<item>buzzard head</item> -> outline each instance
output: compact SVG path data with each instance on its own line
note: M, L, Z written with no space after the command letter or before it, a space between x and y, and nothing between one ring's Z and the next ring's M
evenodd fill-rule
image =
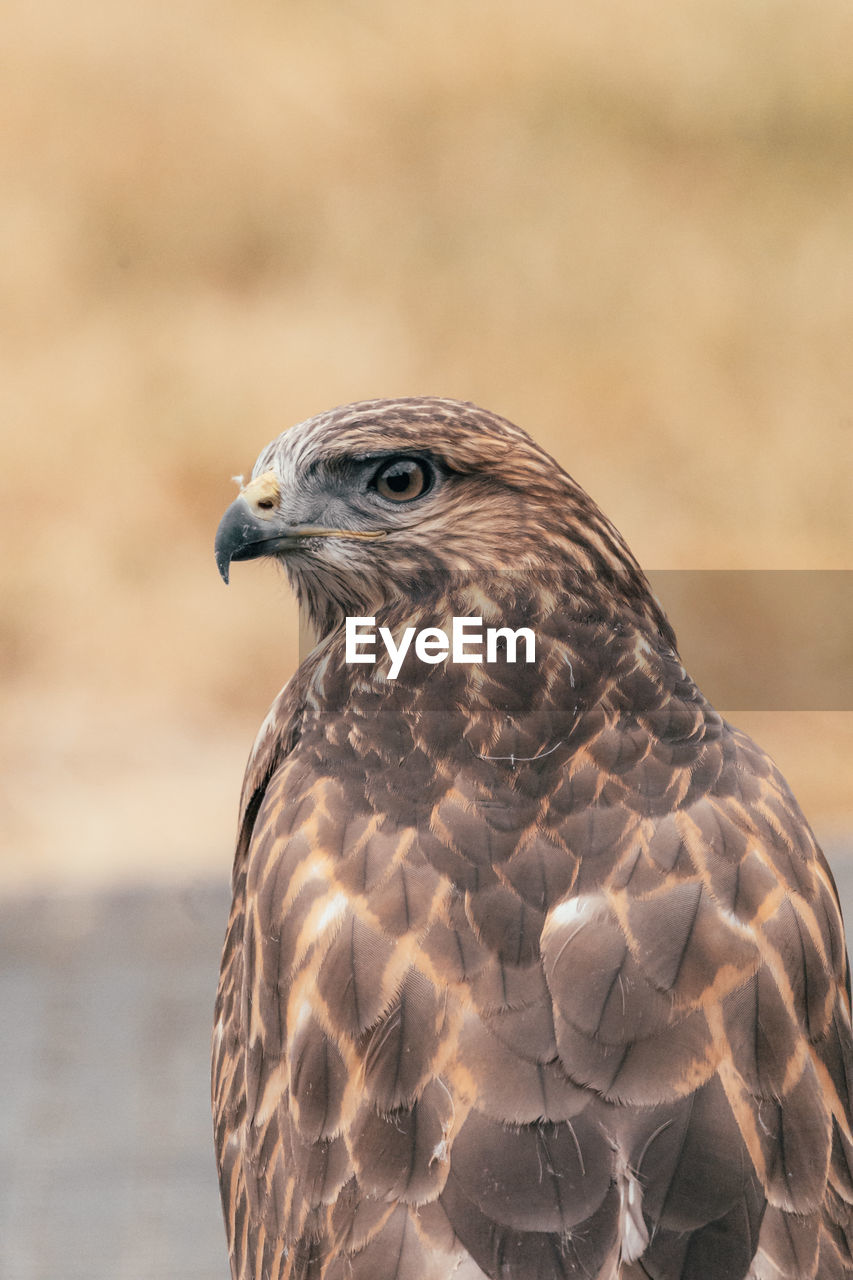
M319 636L327 635L348 615L375 614L395 600L426 599L445 592L452 575L569 573L631 599L660 631L669 629L639 567L617 531L575 481L519 427L472 404L437 398L362 401L319 415L284 432L260 453L250 480L223 516L216 537L216 564L227 583L231 561L270 556L280 559Z

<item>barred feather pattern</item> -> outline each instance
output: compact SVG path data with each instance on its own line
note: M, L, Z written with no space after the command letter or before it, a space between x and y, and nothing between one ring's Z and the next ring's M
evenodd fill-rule
M533 625L539 641L535 665L429 666L407 659L396 682L382 669L347 666L340 634L333 630L273 706L249 764L213 1035L213 1106L222 1198L234 1280L777 1280L835 1280L853 1274L850 1000L843 929L832 876L784 779L755 743L722 720L690 680L652 608L595 581L485 575L426 607L418 625L439 625L472 607L511 626Z

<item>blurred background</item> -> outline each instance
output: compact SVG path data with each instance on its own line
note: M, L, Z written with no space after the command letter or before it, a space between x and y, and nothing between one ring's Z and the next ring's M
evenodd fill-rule
M241 774L258 723L297 660L297 613L272 565L238 566L227 592L215 572L211 545L218 518L262 446L285 427L335 404L372 396L436 394L474 400L524 425L593 494L649 570L852 570L853 296L853 11L848 4L680 0L641 11L622 0L601 7L540 0L404 5L388 0L109 1L6 0L0 103L0 449L0 657L2 661L0 906L4 1051L0 1075L0 1143L14 1175L0 1197L0 1271L5 1277L226 1275L207 1123L207 1045ZM853 807L851 706L755 711L746 693L730 715L774 754L831 857L846 896ZM688 667L704 630L667 599ZM745 605L753 630L773 634L760 598Z

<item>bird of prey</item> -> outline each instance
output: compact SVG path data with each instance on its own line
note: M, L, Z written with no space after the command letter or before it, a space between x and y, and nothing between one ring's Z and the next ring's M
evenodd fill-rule
M217 531L216 556L226 582L231 561L270 556L280 560L320 639L265 718L247 768L214 1028L213 1103L221 1191L234 1280L834 1280L853 1275L850 995L842 922L832 875L788 786L764 751L715 712L683 668L669 624L625 542L584 491L520 428L471 404L427 398L366 401L325 413L289 430L267 447ZM492 651L471 662L440 646L456 618L478 619L496 635ZM409 628L427 639L392 667ZM535 635L535 659L514 643L520 627ZM347 647L348 620L361 619L358 654Z

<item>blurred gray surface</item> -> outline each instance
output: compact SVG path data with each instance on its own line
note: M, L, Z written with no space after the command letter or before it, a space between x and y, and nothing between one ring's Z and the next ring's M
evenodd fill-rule
M831 867L839 894L848 941L848 950L853 949L853 836L848 840L823 841L822 847Z
M226 884L177 889L13 899L0 903L0 1158L0 1276L5 1280L225 1280L229 1273L215 1172L209 1104L209 1050L213 1003L229 898Z
M213 1002L229 898L226 884L102 894L20 898L0 903L0 1160L0 1278L12 1280L227 1280L228 1268L215 1174L209 1105L208 1060ZM853 841L827 848L853 935Z

